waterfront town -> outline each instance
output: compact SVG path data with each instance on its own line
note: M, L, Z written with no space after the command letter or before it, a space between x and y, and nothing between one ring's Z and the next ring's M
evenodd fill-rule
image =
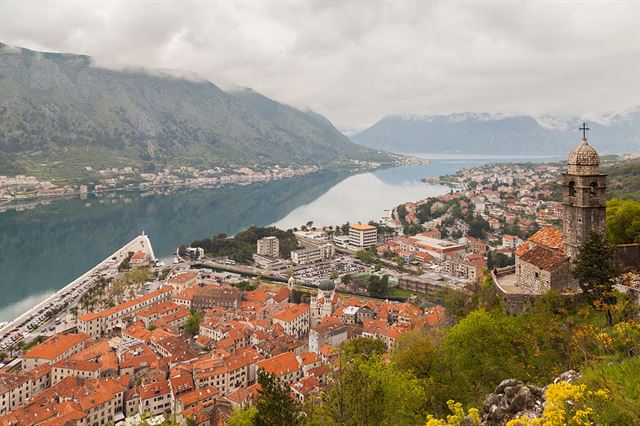
M391 352L406 333L417 328L435 330L448 324L450 313L444 302L456 294L470 297L491 274L506 309L516 309L509 294L539 296L551 288L568 289L567 275L555 274L568 260L581 221L561 230L557 227L568 211L580 215L581 202L573 187L588 167L597 174L597 154L583 142L568 158L568 171L559 182L563 166L498 164L463 170L444 179L455 187L446 195L397 205L386 220L315 228L311 222L291 230L252 227L233 237L223 236L178 247L170 266L155 258L148 235L139 236L65 288L0 330L0 349L5 357L0 372L0 425L120 424L125 425L174 423L204 425L223 424L235 410L255 404L262 390L257 378L264 371L286 384L292 397L302 404L312 404L331 383L332 374L339 365L340 346L357 338L375 339ZM617 287L638 298L638 276L629 272ZM604 208L604 185L591 187L589 208ZM631 259L637 259L638 244L624 246ZM514 276L503 288L500 283L508 276Z

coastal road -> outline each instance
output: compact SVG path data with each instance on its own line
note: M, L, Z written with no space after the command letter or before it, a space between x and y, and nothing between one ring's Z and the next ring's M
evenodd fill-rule
M22 314L17 318L0 329L0 351L5 350L25 338L29 339L47 331L43 324L48 328L53 321L57 320L58 315L54 315L52 319L46 320L47 314L57 309L62 309L61 313L66 314L70 308L75 305L82 295L95 284L99 275L112 273L116 271L119 264L127 257L129 252L143 251L147 253L150 258L155 260L155 255L148 236L143 234L136 237L128 243L81 276L43 301Z

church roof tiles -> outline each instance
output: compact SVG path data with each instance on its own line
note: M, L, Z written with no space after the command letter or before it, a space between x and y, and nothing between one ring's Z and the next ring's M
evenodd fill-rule
M559 265L568 260L568 258L558 251L547 248L543 246L536 246L520 257L521 261L531 264L547 271L551 271L557 268Z

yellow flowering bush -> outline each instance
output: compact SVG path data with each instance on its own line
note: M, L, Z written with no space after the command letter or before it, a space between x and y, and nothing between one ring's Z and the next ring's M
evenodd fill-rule
M447 405L452 414L447 416L446 419L437 419L430 415L427 418L426 426L461 426L470 424L476 426L480 425L480 414L478 409L474 408L470 408L466 415L461 403L450 400L447 401Z
M578 349L583 355L585 359L613 355L621 353L626 354L627 350L640 344L640 324L636 321L628 320L619 322L612 327L608 327L604 329L592 324L587 324L575 330L573 338L573 346Z
M526 417L521 417L508 422L506 426L586 426L593 425L594 410L590 407L584 407L583 404L586 396L596 396L606 400L608 397L608 391L600 389L594 392L587 390L585 384L575 385L563 381L558 383L549 385L546 391L546 405L542 418L529 419Z

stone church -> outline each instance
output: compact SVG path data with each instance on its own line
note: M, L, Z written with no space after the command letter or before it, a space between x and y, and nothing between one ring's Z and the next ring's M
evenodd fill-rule
M571 265L580 248L589 237L592 230L605 236L606 220L606 176L600 173L600 161L598 153L588 142L585 135L579 145L574 148L567 158L567 171L562 175L563 197L563 231L552 227L546 227L535 233L515 251L516 262L514 266L491 271L499 294L503 298L505 310L509 312L517 312L523 309L527 301L552 289L565 293L574 293L579 291L579 287L571 275Z

